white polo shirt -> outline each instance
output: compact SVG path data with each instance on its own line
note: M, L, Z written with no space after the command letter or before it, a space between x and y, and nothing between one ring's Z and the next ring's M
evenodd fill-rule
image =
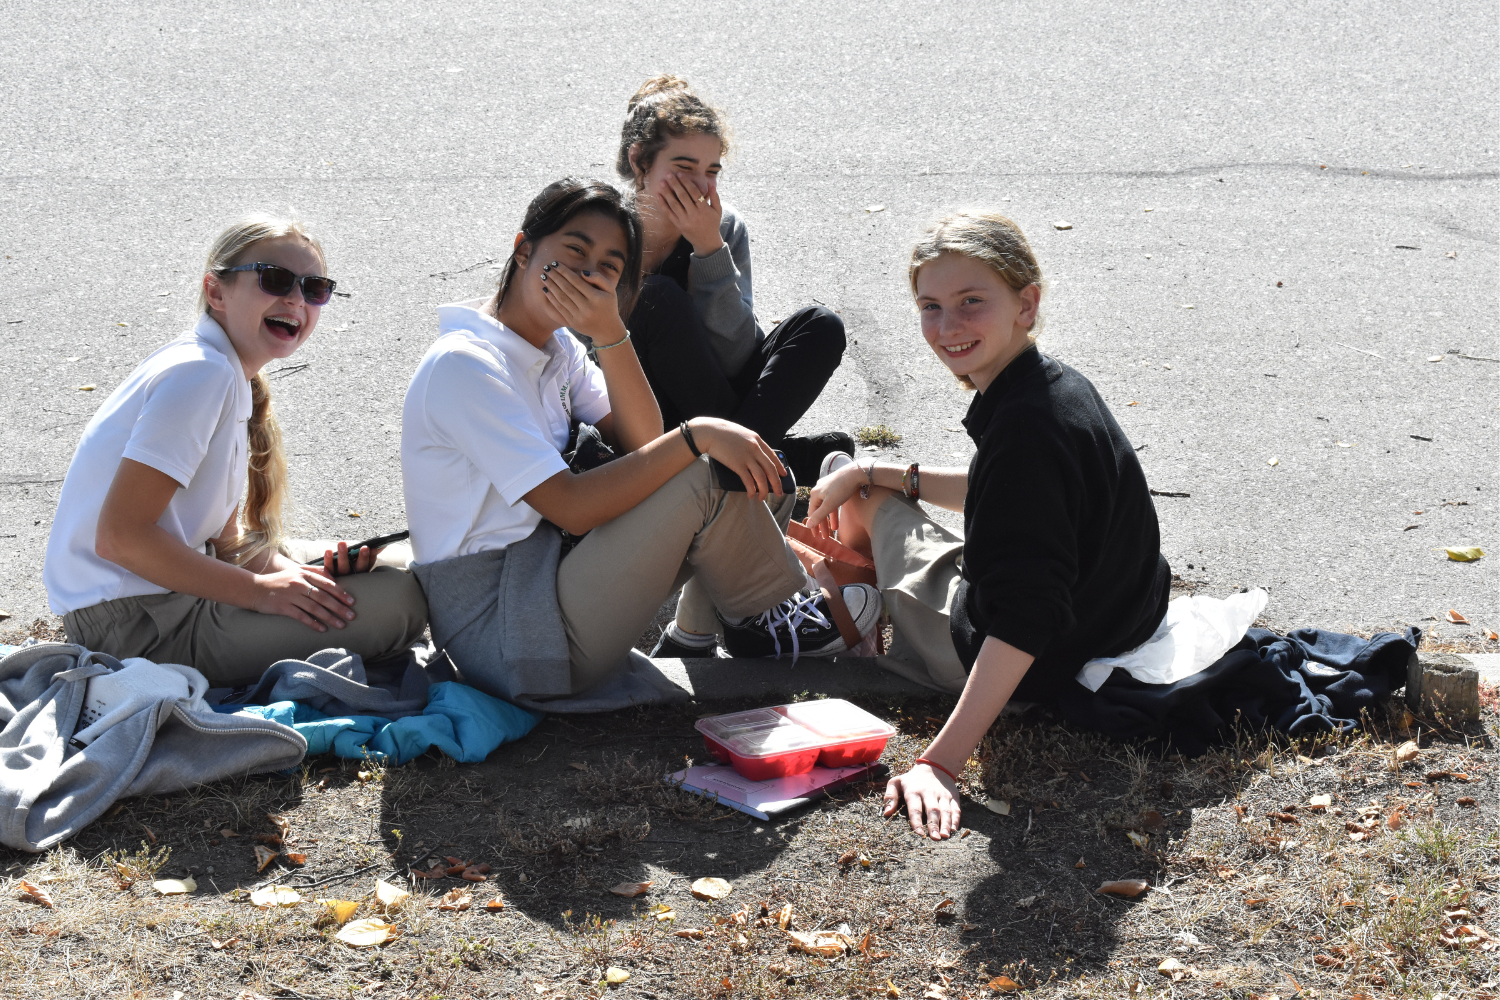
M611 412L604 377L581 343L563 327L540 350L483 311L487 298L439 307L440 335L419 364L404 400L401 449L403 488L415 562L427 563L507 546L528 537L543 518L521 498L548 478L568 469L560 453L566 448L572 418L595 424Z
M110 600L168 591L95 554L96 529L103 502L123 457L164 472L180 485L157 524L189 547L203 552L206 542L220 534L243 495L247 480L247 424L253 407L250 386L235 349L218 323L205 314L192 332L161 347L141 363L107 399L86 425L63 484L48 542L43 577L52 611L59 615Z

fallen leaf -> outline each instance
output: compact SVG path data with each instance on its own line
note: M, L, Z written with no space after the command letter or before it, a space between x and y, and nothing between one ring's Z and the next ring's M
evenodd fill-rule
M1457 805L1465 807L1472 807L1476 805L1476 801L1474 797L1468 796L1458 797L1455 801Z
M362 516L362 513L351 509L346 510L347 515L351 518L358 518Z
M373 778L373 774L369 771L362 770L357 772L356 777L359 782L368 782Z
M1327 954L1320 953L1314 955L1313 960L1316 965L1328 968L1342 968L1345 964L1343 959Z
M936 984L929 987L922 995L923 1000L948 1000L948 988L946 985Z
M1312 810L1326 810L1332 803L1332 798L1331 794L1320 794L1309 797L1308 808Z
M1042 897L1043 893L1040 893L1025 897L1016 901L1016 907L1020 909L1026 909Z
M1449 560L1463 562L1476 561L1484 556L1483 550L1475 545L1467 547L1445 547L1445 552Z
M1072 223L1065 221L1054 221L1053 225L1056 230L1070 230L1072 227Z
M375 882L375 893L377 901L380 905L388 909L400 906L412 893L382 879Z
M20 899L38 904L47 908L55 908L55 905L49 893L44 888L24 879L19 881L18 886L21 891Z
M858 861L861 866L868 868L872 864L872 860L868 855L861 853L858 857ZM962 831L959 839L966 837L972 832L966 829Z
M1159 974L1170 977L1175 982L1183 979L1190 975L1190 969L1177 959L1169 957L1165 959L1158 965L1157 970Z
M836 863L842 867L853 863L858 857L858 852L851 850L845 852L839 856Z
M279 834L284 838L289 838L291 829L290 821L284 815L273 813L267 813L266 817L276 828Z
M272 863L277 856L277 852L270 849L264 846L257 844L254 848L255 857L258 871L262 871Z
M650 881L633 883L627 882L619 884L607 890L612 894L624 897L635 897L645 894L654 883Z
M1415 741L1407 741L1399 746L1394 753L1397 761L1404 763L1410 762L1418 758L1419 752L1419 747Z
M1446 618L1450 623L1457 624L1469 624L1469 621L1460 613L1454 609L1450 609L1447 613Z
M360 902L337 899L320 899L316 901L325 907L328 913L335 922L341 925L346 924L360 906Z
M605 973L604 980L607 984L614 986L622 984L631 978L631 974L626 970L612 966L607 969Z
M1249 908L1256 908L1270 901L1268 898L1247 898L1245 901L1245 905Z
M782 906L777 912L775 918L775 922L782 931L789 930L793 921L793 905L789 902Z
M284 843L283 839L279 834L265 833L254 834L252 839L258 842L279 847Z
M934 913L940 913L947 908L955 905L955 901L950 898L946 898L934 907Z
M820 931L808 932L786 931L791 941L789 946L792 950L823 957L838 957L848 950L851 943L849 936L835 931Z
M497 912L504 909L506 905L502 897L497 896L489 900L485 905L485 909L492 912Z
M732 885L724 879L715 877L706 877L699 879L692 883L690 890L693 896L701 900L719 900L732 893Z
M703 930L694 928L685 928L673 932L673 936L694 940L702 940L705 935Z
M335 939L354 947L370 947L382 944L389 940L395 930L395 926L377 918L368 918L348 923L335 934Z
M1402 807L1393 811L1387 819L1386 824L1387 828L1394 831L1400 829L1404 823L1404 815L1405 809Z
M257 907L264 909L275 907L288 907L298 905L302 900L300 893L288 886L267 886L250 893L250 902Z
M488 880L488 876L484 872L488 870L488 865L482 866L471 866L466 868L460 873L460 877L465 880L471 882L483 882Z
M234 831L226 827L219 830L220 835L226 839L235 838L239 837L240 835Z
M299 852L286 852L284 856L292 863L298 865L305 865L307 860L307 854Z
M864 209L868 213L877 213L885 210L886 206L883 204L878 204L874 205L868 206Z
M221 951L230 948L239 941L239 937L232 937L226 940L221 941L210 937L209 942L212 949L216 951Z
M1011 814L1011 806L1009 802L1004 800L993 798L989 798L985 803L985 807L990 811L998 815L1007 816Z
M76 386L77 391L91 392L95 390L96 386L92 384Z
M196 883L192 876L181 880L169 879L153 881L152 886L157 892L163 895L188 894L196 891Z
M1105 881L1096 891L1097 892L1132 898L1138 896L1149 888L1149 883L1140 880Z
M1279 457L1273 457L1268 460L1266 464L1269 466L1279 466Z
M1444 258L1451 259L1457 259L1458 255L1457 251L1449 251L1444 254Z
M469 909L472 903L472 895L464 890L456 888L443 895L436 906L440 910L460 911Z
M658 922L675 922L676 916L675 911L670 906L662 905L653 912L653 918Z
M1125 833L1132 843L1139 849L1144 850L1149 843L1150 838L1149 835L1143 834L1133 830L1130 830Z
M1500 641L1500 633L1491 630L1486 632L1486 639L1489 641Z
M1006 993L1019 991L1023 988L1013 980L1006 976L1002 975L996 977L986 984L988 989L997 992Z
M1082 869L1086 867L1086 863L1084 858L1080 857L1075 865L1075 869Z
M583 762L570 762L569 766L574 769L581 771L585 771L588 769L588 765Z
M901 990L889 979L886 984L885 997L893 999L901 997Z
M1158 832L1165 826L1165 820L1161 813L1154 810L1149 810L1141 813L1136 821L1142 827L1153 832Z

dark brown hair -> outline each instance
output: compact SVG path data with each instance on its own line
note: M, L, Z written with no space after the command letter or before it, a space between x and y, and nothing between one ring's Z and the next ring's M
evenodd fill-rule
M621 178L635 179L637 166L642 171L649 170L658 154L670 138L694 134L712 135L720 139L720 156L727 154L729 147L729 132L726 119L721 111L709 105L693 93L685 79L671 74L663 74L646 81L629 100L616 167ZM631 148L639 144L636 165L632 165L630 156Z
M626 237L626 260L616 287L622 316L629 315L642 279L642 228L638 212L613 185L601 181L566 178L548 185L529 204L520 229L525 239L515 248L530 244L561 230L574 216L584 212L594 212L620 222ZM499 284L496 307L503 301L518 267L514 251L504 266Z

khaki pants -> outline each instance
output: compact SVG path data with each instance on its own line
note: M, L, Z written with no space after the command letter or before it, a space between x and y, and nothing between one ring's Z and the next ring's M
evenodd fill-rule
M915 502L896 494L887 498L877 510L870 529L872 554L878 583L893 627L893 641L886 655L880 658L881 666L925 685L952 692L962 691L968 676L953 645L949 624L950 608L960 580L959 560L963 546L963 536L936 523Z
M214 687L253 684L272 663L287 658L302 659L316 651L332 647L344 648L370 661L405 651L422 636L427 620L427 606L418 582L405 571L384 565L369 573L339 577L339 584L355 597L355 619L342 628L320 632L291 618L260 613L179 593L122 598L70 612L63 619L68 641L121 658L143 657L156 662L189 665L203 673Z
M690 632L705 635L716 632L722 637L722 628L715 614L715 607L704 586L695 579L690 579L683 585L676 610L675 621L682 628ZM796 493L789 493L780 498L773 496L766 502L780 530L784 533L790 521L796 502Z
M586 690L626 664L631 648L669 595L691 578L724 617L735 618L758 614L791 596L806 586L806 574L764 501L752 503L747 494L719 489L706 459L694 462L636 507L590 532L558 565L557 595L569 642L573 692Z

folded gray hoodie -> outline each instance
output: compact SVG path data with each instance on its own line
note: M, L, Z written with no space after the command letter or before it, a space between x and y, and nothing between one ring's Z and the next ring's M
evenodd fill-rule
M121 660L68 643L39 643L21 647L0 660L0 843L19 850L40 851L76 834L122 797L171 792L236 775L285 769L301 761L307 741L291 727L249 716L213 713L201 700L208 683L192 668ZM119 679L111 698L88 697L90 679L114 673Z

